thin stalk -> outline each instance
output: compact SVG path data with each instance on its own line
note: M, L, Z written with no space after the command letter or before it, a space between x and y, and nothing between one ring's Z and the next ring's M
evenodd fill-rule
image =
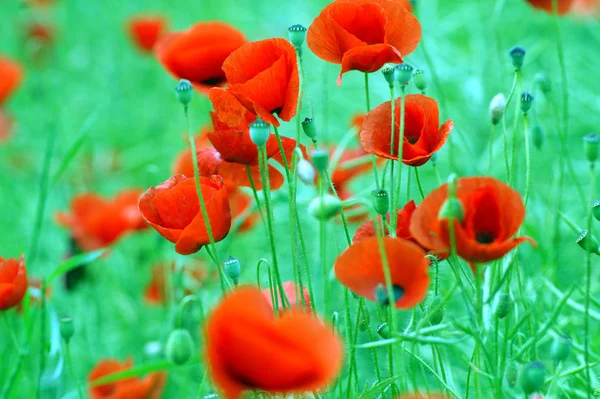
M506 114L515 92L520 78L520 71L515 71L512 88L506 102L503 112L502 120L503 132L503 142L504 156L506 172L506 177L508 183L510 180L510 171L508 151L508 134L506 120Z
M524 113L523 118L524 131L525 151L525 160L526 166L525 183L524 206L526 207L528 202L529 196L530 185L531 165L530 154L529 131L528 115Z
M253 194L262 222L266 229L266 221L262 208L258 195L258 194L254 180L251 173L250 168L247 164L246 166L246 170L247 174Z
M365 89L366 107L367 113L369 113L371 109L369 91L369 77L368 73L365 73L364 76L365 85ZM377 168L376 159L374 155L371 155L371 160L373 168L373 172L377 190L379 190L380 189L380 185Z
M590 356L589 339L590 309L591 286L592 274L592 253L588 251L586 253L586 285L585 306L584 329L584 362L586 366L586 379L591 386L592 382L590 368L591 368L589 356ZM595 198L596 184L595 167L594 163L590 163L590 201L588 205L587 226L589 235L592 236L592 204ZM587 389L589 399L590 397L591 389Z
M66 360L69 370L70 373L77 390L79 399L84 399L85 397L79 383L77 381L76 374L75 374L71 355L70 351L70 347L69 343L65 341L65 350Z
M400 193L402 177L402 170L403 162L402 164L403 150L404 137L405 123L405 90L403 86L400 86L401 90L400 97L400 113L399 140L397 160L398 164L398 179L396 187L395 201L392 205L392 209L391 209L393 220L391 220L392 224L390 234L391 238L396 236L397 222L398 201L400 197Z
M329 318L331 309L330 302L330 294L327 282L329 279L329 273L327 261L327 250L326 221L321 219L319 222L319 231L320 253L320 259L322 271L323 285L323 295L325 306L324 314ZM323 205L325 193L325 184L323 180L323 176L321 174L319 188L321 202Z
M489 150L488 157L488 175L492 175L491 174L493 159L493 146L495 131L496 125L492 124L490 135L490 138L488 146L488 152Z
M394 86L393 84L389 86L391 102L391 124L390 153L393 157L396 151L395 148L395 99ZM397 201L395 197L395 179L394 177L395 161L392 159L387 162L390 164L390 199L393 209ZM397 218L397 214L392 212L391 216L392 225L394 222ZM385 183L385 177L384 180Z
M46 284L45 280L42 280L40 292L41 292L41 303L40 326L40 363L38 380L37 393L37 398L40 399L41 397L41 382L45 367L46 355L46 304L45 297Z
M513 119L512 140L511 162L511 166L508 185L517 185L514 181L516 179L517 153L517 138L518 134L517 132L519 120L519 116L521 115L520 109L520 105L519 101L521 90L521 72L517 70L516 74L517 78L517 101L515 105L514 120Z
M420 179L419 174L418 167L414 167L415 175L416 180L421 199L424 199L425 197L424 193ZM410 201L410 198L409 199Z
M3 319L10 336L17 352L17 354L20 350L18 340L12 327L9 322L7 312L3 311L0 311L0 313Z

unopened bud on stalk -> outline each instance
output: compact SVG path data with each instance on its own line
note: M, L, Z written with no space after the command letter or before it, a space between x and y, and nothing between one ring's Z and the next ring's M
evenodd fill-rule
M599 200L595 200L592 206L592 213L595 219L599 221L600 221L600 202Z
M310 185L314 184L316 174L314 168L310 162L303 158L298 161L297 168L297 172L298 176L305 184Z
M288 36L289 40L292 44L296 50L300 50L302 46L305 41L306 37L307 28L299 24L289 26L288 31Z
M522 112L526 115L529 111L531 109L534 98L532 94L528 92L524 92L521 94L521 98L520 107Z
M546 96L548 96L551 92L552 88L551 83L546 75L542 73L537 73L534 79L535 83L539 86L541 92Z
M437 325L441 323L444 317L445 311L445 306L440 306L442 299L439 295L435 295L428 301L427 308L427 313L430 314L429 321L431 325ZM439 307L440 309L435 309Z
M234 285L238 285L241 267L239 260L235 257L229 256L227 260L224 263L225 274L233 281Z
M193 96L193 87L190 81L185 79L181 79L175 88L177 98L180 103L186 108L191 101Z
M328 166L329 162L329 154L326 150L317 149L312 152L311 155L312 162L316 169L321 173L325 172Z
M378 190L373 190L372 195L374 206L375 211L380 215L386 215L389 210L389 195L386 189L380 189Z
M588 230L582 230L579 234L575 242L583 249L588 252L600 255L600 245L598 241L595 236L589 234Z
M509 52L510 57L515 70L516 71L520 71L521 68L524 62L525 55L526 53L525 49L519 46L514 46Z
M68 344L70 340L73 336L75 331L73 320L71 317L64 317L59 320L59 328L61 336L66 343Z
M571 341L569 337L565 335L561 335L556 337L553 342L551 348L551 354L553 359L558 362L565 360L569 356L571 349Z
M395 82L397 73L397 69L394 67L386 67L382 69L382 73L385 79L389 86L389 87L393 87L393 86Z
M270 135L270 126L265 122L258 117L255 121L250 124L249 131L250 137L253 142L259 147L261 147L265 145Z
M325 193L325 195L314 198L309 205L308 211L312 216L318 220L323 221L329 220L337 215L341 210L343 206L343 202L331 195Z
M493 97L490 103L489 110L491 123L494 125L498 124L502 119L504 112L506 104L506 99L504 94L500 93Z
M585 154L589 162L594 163L597 159L599 154L600 148L600 137L595 133L590 133L584 137L584 148Z
M520 379L520 383L521 387L526 394L529 395L533 393L541 391L544 384L545 376L545 367L543 363L537 361L527 364L521 371Z
M191 357L194 351L194 345L193 340L189 332L184 329L175 329L169 335L166 346L166 354L168 359L173 363L177 365L183 365L187 363Z
M418 90L424 93L427 87L427 80L426 82L424 71L419 69L415 69L413 73L413 81Z
M382 323L378 325L377 329L377 333L381 338L385 339L389 339L390 337L391 336L389 327L387 323Z
M532 127L531 132L530 131L532 141L535 147L539 150L541 149L545 140L545 134L544 130L542 126L537 124Z
M317 127L314 118L305 118L301 123L304 132L306 136L308 136L313 142L316 141L318 134Z
M412 77L413 67L407 64L401 64L396 67L397 71L396 78L401 87L402 87L408 84Z
M510 293L502 292L504 293L500 293L496 302L495 313L498 318L502 319L509 315L511 311L513 306L513 302Z

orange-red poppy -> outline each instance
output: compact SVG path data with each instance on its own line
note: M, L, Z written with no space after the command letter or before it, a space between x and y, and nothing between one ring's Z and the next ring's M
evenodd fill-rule
M401 209L398 209L397 214L398 218L396 232L396 237L417 243L415 239L412 236L409 230L410 222L412 215L416 209L415 201L411 200ZM356 231L353 238L353 242L358 242L375 237L376 237L376 233L374 221L370 220L361 225ZM389 233L387 228L383 228L387 237ZM390 220L390 215L388 212L387 217L388 224Z
M427 162L433 154L443 147L454 125L450 119L439 127L439 114L437 102L432 98L419 94L408 94L405 102L404 137L402 155L402 162L407 165L414 166L420 166ZM396 99L395 109L394 154L391 154L391 101L380 105L367 114L360 133L361 144L366 152L385 158L397 160L400 136L400 99Z
M0 106L4 103L20 84L23 78L23 71L20 65L14 61L1 55L0 57L0 76L2 77L0 80Z
M23 257L22 256L18 259L11 258L7 259L0 257L0 311L11 308L19 304L23 298L27 290L28 283L27 278L27 273Z
M310 308L311 304L311 300L308 288L304 285L303 288L302 296L297 296L297 292L300 288L292 281L288 281L283 283L282 284L283 290L289 302L292 309L297 308L303 307L303 298L304 300L305 308ZM272 307L273 306L270 289L268 288L261 290L264 296ZM280 299L278 299L279 303L279 309L283 311L283 305ZM278 294L278 289L274 287L276 296Z
M230 55L222 65L229 84L227 88L214 88L210 90L209 97L219 118L228 125L232 127L241 125L247 117L246 113L250 112L268 123L277 126L281 124L273 114L277 114L283 121L289 121L296 115L299 91L299 76L295 49L289 41L283 39L275 38L245 44Z
M549 13L553 13L553 0L527 0L528 3L535 8L543 10ZM562 15L568 13L571 9L576 0L558 0L558 14Z
M155 45L158 41L167 31L167 22L165 18L159 15L140 15L131 17L127 23L127 29L131 38L141 52L151 53Z
M409 1L371 0L337 0L325 7L309 28L307 34L307 42L309 47L319 58L332 63L341 64L341 70L338 79L338 85L341 84L342 75L348 71L355 70L366 72L373 72L378 70L386 63L403 63L403 58L415 50L421 38L421 25L410 11Z
M341 368L343 360L343 344L331 327L327 326L314 316L299 309L284 312L278 319L274 316L270 303L259 289L252 287L241 287L230 293L216 308L208 319L206 326L206 342L209 370L214 382L220 389L226 399L239 399L245 390L255 389L272 393L289 394L320 390L332 382Z
M395 294L395 308L411 308L423 301L429 286L429 276L428 272L429 264L424 249L409 241L397 238L384 237L383 241ZM337 259L334 266L335 274L339 281L353 292L372 301L376 301L376 291L379 285L386 286L382 259L377 238L371 238L354 243L343 252Z
M246 39L242 33L230 25L220 22L196 23L186 31L170 33L164 36L155 46L156 56L166 70L177 78L189 80L200 93L207 94L209 89L226 83L227 79L223 67L224 60L235 50L246 43Z
M76 196L71 203L71 213L64 212L56 214L56 219L59 224L70 229L73 238L81 250L90 251L111 245L128 232L148 228L138 209L137 204L141 194L140 190L134 189L121 192L113 200L107 200L94 193L87 193Z
M194 178L189 178L183 175L175 175L165 182L156 187L149 188L142 196L139 203L139 208L145 220L164 237L175 244L175 249L179 254L187 255L197 252L205 245L210 243L208 229L201 210ZM231 216L227 190L222 176L212 176L199 178L213 237L216 243L221 240L228 234L231 224Z
M166 373L162 372L157 372L149 374L142 378L129 378L102 385L90 387L89 392L91 399L158 399L161 397L167 377ZM88 379L90 383L102 377L115 373L124 371L133 368L133 361L129 358L123 363L117 360L111 359L101 360L92 370L89 375Z
M521 243L527 241L536 246L535 241L528 237L512 238L519 229L525 217L525 209L520 194L509 186L491 177L467 177L458 179L458 186L457 197L464 210L464 218L462 223L455 219L455 227L456 249L459 256L472 263L484 263L500 258ZM441 220L437 217L447 198L447 183L430 193L414 213L410 225L410 231L416 240L423 246L437 252L445 253L449 251L450 239L447 219Z
M163 263L160 263L153 266L151 272L151 280L146 287L144 291L144 298L147 303L155 305L162 305L166 303L167 293L167 283L165 273L170 273L175 272L176 268L175 262L169 266ZM185 295L190 295L199 290L202 286L204 282L209 276L208 271L203 263L198 262L197 264L186 265L181 269L183 280L183 291Z
M13 128L14 123L12 118L0 110L0 143L4 141L7 141L11 136L11 135Z

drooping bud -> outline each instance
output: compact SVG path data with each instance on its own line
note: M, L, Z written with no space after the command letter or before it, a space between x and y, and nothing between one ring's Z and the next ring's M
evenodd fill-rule
M288 36L289 40L297 51L300 49L305 41L306 37L307 28L299 24L289 26L288 31Z
M544 364L538 361L527 364L521 371L520 378L520 383L521 387L526 394L529 395L536 392L539 392L542 388L544 384L545 376L545 368Z
M401 87L402 87L408 84L412 77L413 67L407 64L401 64L396 67L397 71L396 78Z
M445 306L440 306L442 299L439 295L435 295L428 301L427 308L427 312L430 316L429 321L431 325L437 325L441 323L444 317L445 311Z
M315 124L314 118L305 118L301 123L304 132L306 136L308 136L313 142L316 141L318 134L316 123Z
M258 117L255 121L250 124L249 131L250 137L253 142L259 147L261 147L265 145L270 135L270 126L265 122Z
M384 323L379 324L376 331L379 336L384 339L389 339L391 335L390 332L390 330L388 324L384 322Z
M532 141L536 149L540 150L542 147L545 140L545 132L542 126L537 124L532 127L531 132L530 131Z
M521 68L524 62L525 55L526 53L525 49L519 46L514 46L509 52L510 58L511 56L511 61L514 67L515 71L520 71Z
M588 230L582 230L579 234L575 242L583 249L588 252L600 255L600 245L598 241L595 236L589 234Z
M491 123L494 125L498 124L502 119L504 112L506 104L506 99L504 94L500 93L493 97L490 103L489 110Z
M190 81L185 79L181 79L175 88L177 98L180 103L186 108L191 101L193 96L193 87Z
M191 357L194 351L194 345L193 340L189 332L184 329L175 329L169 335L166 346L166 354L168 359L173 363L177 365L183 365L187 363Z
M298 176L305 184L310 185L314 184L316 174L313 165L308 161L302 158L298 161L297 168L297 172Z
M375 211L380 215L385 215L388 213L390 204L389 203L389 195L386 189L380 189L378 190L373 190L372 195L374 206Z
M312 216L318 220L323 221L329 220L337 215L341 210L343 206L343 202L331 195L326 194L321 197L317 197L313 199L309 205L308 211Z
M386 67L382 69L382 73L385 79L389 86L389 87L393 87L394 84L396 79L397 71L396 67Z
M513 307L513 302L510 293L504 292L499 294L496 302L495 313L498 318L502 319L509 315Z
M73 335L74 335L75 329L73 321L74 320L70 317L62 317L59 321L59 328L62 339L68 344Z
M508 386L508 387L513 388L516 384L518 379L519 373L519 364L514 361L512 361L507 364L504 374L505 381Z
M413 73L413 81L418 90L424 93L427 87L427 80L426 82L424 71L419 69L415 69Z
M542 73L537 73L534 79L535 83L539 86L541 92L546 96L548 96L551 92L552 88L551 83L546 75Z
M234 285L238 285L241 267L239 260L235 257L229 256L227 260L224 263L225 274L233 281Z
M595 219L599 221L600 221L600 202L599 200L595 200L592 206L592 213Z
M556 337L553 342L551 348L551 355L554 360L558 362L565 360L569 356L571 349L571 341L569 337L565 335L561 335Z
M327 169L329 162L329 154L326 150L317 149L312 152L311 155L312 162L315 167L318 171L322 173Z
M594 163L597 159L599 154L600 148L600 137L595 133L590 133L584 137L584 148L585 154L589 162Z
M531 108L534 99L533 95L528 92L524 92L521 94L521 98L520 107L522 112L526 115L529 111Z

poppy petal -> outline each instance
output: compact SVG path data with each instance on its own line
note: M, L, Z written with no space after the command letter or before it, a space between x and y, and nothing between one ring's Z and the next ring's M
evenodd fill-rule
M343 57L341 70L337 80L337 85L340 86L342 82L342 75L347 72L353 70L357 70L363 72L373 72L379 70L384 64L389 63L399 64L403 62L401 54L396 48L388 44L376 44L366 46L356 47L344 53Z

